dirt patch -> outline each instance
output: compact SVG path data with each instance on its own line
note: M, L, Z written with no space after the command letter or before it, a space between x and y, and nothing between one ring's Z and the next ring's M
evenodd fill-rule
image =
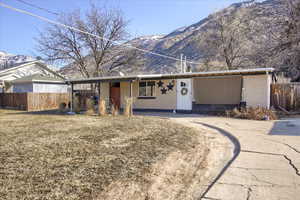
M191 199L191 195L195 195L195 189L206 166L206 157L208 150L205 144L206 138L198 131L173 123L168 120L149 117L138 117L128 118L120 116L116 117L69 116L55 115L30 115L10 112L9 114L0 114L0 199Z

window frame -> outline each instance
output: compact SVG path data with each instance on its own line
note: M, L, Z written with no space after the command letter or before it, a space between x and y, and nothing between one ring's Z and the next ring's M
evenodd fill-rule
M156 81L141 81L139 82L138 93L138 98L141 99L155 99L156 97ZM141 95L140 89L141 89L140 85L141 83L145 83L147 85L145 86L144 86L146 90L146 95L144 96L145 95ZM153 89L152 94L153 92L152 96L151 96L147 94L151 93L151 89L150 91L148 90L152 87ZM148 84L151 82L153 82L153 86L151 83L150 87Z

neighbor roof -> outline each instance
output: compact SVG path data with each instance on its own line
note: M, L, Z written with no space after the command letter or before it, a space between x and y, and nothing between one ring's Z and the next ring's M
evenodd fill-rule
M0 75L5 75L11 73L15 70L20 68L25 67L29 65L37 64L38 65L49 72L63 79L65 79L62 75L52 69L48 67L48 65L38 60L34 60L36 61L31 61L20 63L18 63L8 68L1 70L0 71Z
M222 71L200 72L188 73L166 74L162 74L142 75L122 76L100 77L91 78L85 79L81 79L67 80L66 82L69 84L85 84L89 83L106 82L122 82L126 81L143 80L151 80L172 79L182 79L186 78L205 77L215 77L224 76L245 75L257 75L266 74L274 72L274 68L258 68L254 69L234 70Z
M27 76L13 80L12 83L26 83L35 82L52 83L65 83L64 79L60 78L52 77L39 74L35 74L33 75Z

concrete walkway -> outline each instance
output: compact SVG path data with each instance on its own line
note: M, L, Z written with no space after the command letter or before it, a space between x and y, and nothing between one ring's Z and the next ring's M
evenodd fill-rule
M213 144L211 154L219 154L221 149L226 152L222 152L222 159L218 160L212 158L219 158L211 155L213 169L209 169L211 181L206 187L212 186L202 199L221 200L294 200L300 199L300 119L289 119L277 121L254 121L233 119L217 117L209 117L193 115L165 115L165 117L187 126L191 126L196 128L207 129L213 140ZM226 134L228 134L237 139L240 144L234 144ZM211 185L218 175L222 176L217 180L215 184ZM228 168L224 170L225 164L231 161ZM217 134L211 134L212 131Z

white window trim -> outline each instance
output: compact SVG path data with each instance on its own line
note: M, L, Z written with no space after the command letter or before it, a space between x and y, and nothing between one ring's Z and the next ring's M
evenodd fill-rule
M156 81L140 81L138 86L139 86L138 89L138 97L143 97L141 98L146 97L144 98L149 97L156 97ZM140 93L140 83L142 83L145 82L146 84L146 93L147 95L148 87L148 82L154 82L155 83L154 86L153 96L141 96Z

